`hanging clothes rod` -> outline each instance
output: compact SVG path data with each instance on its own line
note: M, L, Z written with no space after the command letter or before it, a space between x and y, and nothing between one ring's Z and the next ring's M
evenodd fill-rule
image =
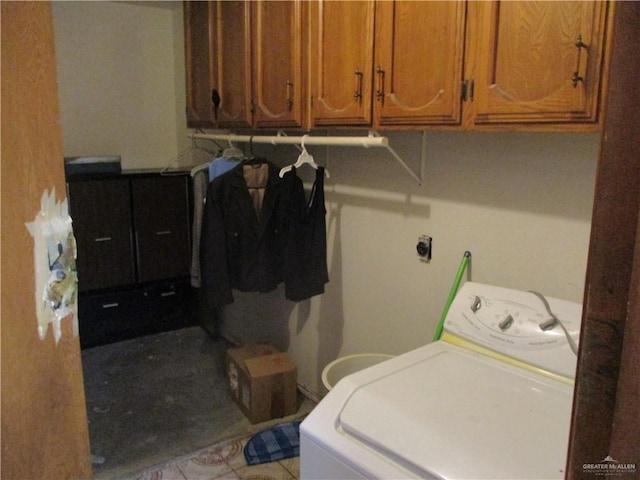
M224 133L218 134L194 133L189 136L193 139L203 139L234 142L238 143L271 144L276 145L280 144L299 145L303 143L306 145L341 146L371 148L385 148L403 167L420 185L423 181L421 168L421 175L416 174L397 153L389 144L388 137L380 136L375 132L371 131L368 136L312 136L308 135L300 136L274 135L243 135ZM421 166L425 162L423 157L421 161Z
M253 135L221 134L207 134L195 133L190 136L195 139L205 139L236 142L241 143L279 144L299 145L303 143L307 145L341 146L370 147L388 147L388 138L380 136L363 136L359 137L351 136L313 136L309 135L299 136L275 135Z

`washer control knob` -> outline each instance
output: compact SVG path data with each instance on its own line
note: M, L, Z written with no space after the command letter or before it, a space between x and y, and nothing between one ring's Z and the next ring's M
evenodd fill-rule
M513 323L514 319L511 315L507 315L505 319L502 320L499 324L499 328L503 331L507 330Z
M475 313L481 308L482 304L481 300L479 296L475 296L475 297L470 307L473 313Z

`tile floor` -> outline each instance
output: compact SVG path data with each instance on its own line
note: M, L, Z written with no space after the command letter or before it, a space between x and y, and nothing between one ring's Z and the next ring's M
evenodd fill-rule
M245 438L225 441L161 465L146 470L141 474L125 480L246 480L250 479L271 480L297 480L299 476L299 457L296 457L258 465L247 465L243 452L244 447L251 436Z

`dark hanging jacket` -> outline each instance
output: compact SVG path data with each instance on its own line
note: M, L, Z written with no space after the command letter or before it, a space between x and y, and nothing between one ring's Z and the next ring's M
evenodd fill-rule
M274 290L283 279L284 261L284 210L282 189L283 183L279 176L279 169L267 161L268 177L265 188L260 192L261 199L257 200L250 193L243 171L247 164L242 164L213 180L208 188L203 221L200 251L203 294L207 297L207 303L214 308L233 302L232 288L243 291L266 292ZM259 213L256 213L256 201L260 202Z

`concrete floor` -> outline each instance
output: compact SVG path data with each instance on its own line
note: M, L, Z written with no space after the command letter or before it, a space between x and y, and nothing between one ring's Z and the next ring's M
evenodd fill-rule
M227 381L224 365L225 351L232 345L222 339L214 340L200 327L192 327L83 350L82 355L88 420L92 454L105 460L93 466L94 478L98 480L118 479L132 475L150 467L209 446L223 440L245 436L277 423L305 416L313 407L314 403L300 394L298 414L253 426L232 401L227 391Z

